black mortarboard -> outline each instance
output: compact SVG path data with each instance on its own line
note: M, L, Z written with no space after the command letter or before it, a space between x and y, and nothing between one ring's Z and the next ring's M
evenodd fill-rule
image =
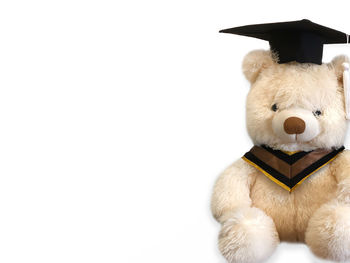
M269 41L271 50L277 54L279 64L295 61L302 63L309 63L322 64L323 44L337 44L348 43L348 35L342 32L317 24L305 19L298 21L250 25L221 30L220 33L228 33L252 37Z

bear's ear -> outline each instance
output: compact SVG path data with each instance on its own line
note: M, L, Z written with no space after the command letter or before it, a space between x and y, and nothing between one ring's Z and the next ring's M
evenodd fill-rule
M334 71L339 82L342 82L343 80L343 76L344 68L342 64L345 62L349 62L349 58L348 57L344 55L339 55L341 56L337 56L327 65L331 68L330 69L334 70Z
M248 53L245 57L243 61L242 66L243 72L247 80L252 84L254 83L259 75L263 69L267 68L273 64L274 60L270 51L262 50L256 50Z

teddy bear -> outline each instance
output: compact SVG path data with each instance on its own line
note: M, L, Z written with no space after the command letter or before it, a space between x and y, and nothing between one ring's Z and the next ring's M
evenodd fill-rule
M250 263L264 261L272 254L281 241L305 243L317 257L335 261L343 261L350 260L350 152L343 148L347 127L344 108L343 63L348 61L347 56L337 56L329 63L320 64L292 62L280 64L272 50L255 50L246 55L243 61L243 73L251 85L246 101L246 124L248 133L254 144L252 149L226 169L218 178L214 187L211 202L212 215L221 225L218 241L219 250L229 263ZM295 181L291 180L306 166L310 170ZM283 181L275 170L279 170L290 181ZM303 167L287 166L289 160L293 163Z

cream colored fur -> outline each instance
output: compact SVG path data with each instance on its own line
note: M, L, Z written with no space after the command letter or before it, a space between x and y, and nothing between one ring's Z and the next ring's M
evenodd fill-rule
M227 168L219 177L214 187L211 206L213 215L223 225L219 236L219 249L230 263L261 262L270 256L280 241L305 242L316 255L329 260L342 261L350 260L350 152L344 151L333 161L308 178L298 187L290 193L269 179L256 169L240 159ZM331 63L321 65L290 63L277 65L269 51L253 51L246 56L243 63L243 72L252 85L247 98L246 109L247 130L255 145L265 144L276 149L291 151L301 150L305 151L321 148L339 147L343 145L347 126L345 118L343 90L342 85L342 63L348 59L342 56L334 59ZM286 118L294 115L304 119L306 125L305 134L295 140L285 135L280 127ZM276 103L278 107L277 111L271 110L271 106ZM318 110L323 113L319 116L313 113ZM248 149L242 149L242 156Z

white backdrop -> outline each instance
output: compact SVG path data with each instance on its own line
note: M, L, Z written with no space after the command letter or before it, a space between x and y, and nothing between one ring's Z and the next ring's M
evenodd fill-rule
M220 29L247 24L306 19L350 33L349 1L272 1L140 0L108 1L100 0L20 1L0 1L0 253L0 262L104 262L132 263L141 262L200 262L205 263L224 262L217 249L216 242L219 226L211 217L209 205L212 186L219 173L252 146L245 129L245 98L249 87L241 72L241 62L244 55L253 49L268 48L268 44L259 40L217 33ZM269 262L318 262L304 245L282 244ZM328 61L337 54L350 53L350 46L325 47L324 61Z

